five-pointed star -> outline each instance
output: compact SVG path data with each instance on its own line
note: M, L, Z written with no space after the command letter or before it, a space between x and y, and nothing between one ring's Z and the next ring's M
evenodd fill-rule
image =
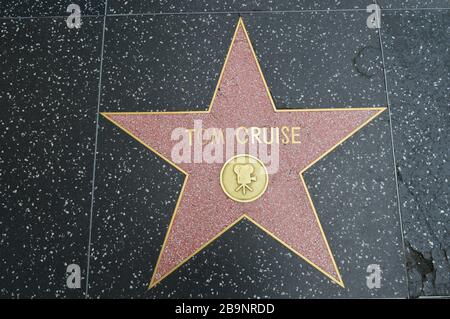
M232 226L245 217L342 287L343 283L304 180L302 173L382 112L386 108L276 110L243 22L239 19L209 110L200 112L151 112L129 113L101 113L107 118L137 140L177 168L186 175L178 201L171 221L149 287L158 283ZM171 139L171 132L178 127L192 128L194 120L203 120L203 127L219 128L300 126L301 130L301 144L280 144L279 170L270 176L266 192L255 201L246 203L233 201L221 189L219 177L223 164L193 163L174 164L171 160L171 151L174 143Z

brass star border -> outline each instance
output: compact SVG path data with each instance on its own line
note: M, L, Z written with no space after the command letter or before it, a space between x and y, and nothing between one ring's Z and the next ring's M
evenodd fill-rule
M323 274L344 289L345 286L324 232L316 210L303 176L303 173L327 155L384 111L388 108L384 107L356 108L332 108L310 109L277 109L272 97L247 31L242 18L240 17L237 24L217 83L213 95L212 99L206 111L182 111L160 112L101 112L102 115L133 138L167 162L185 175L182 187L166 233L162 247L149 284L149 289L156 285L183 265L194 256L231 228L244 219L248 220L260 228L267 234L287 248L296 255L300 257ZM224 229L181 262L169 272L156 281L154 277L167 241L171 228L175 218L180 201L183 196L189 174L172 161L161 154L132 133L127 129L109 117L108 115L119 114L199 114L210 113L215 100L230 53L232 50L239 27L242 27L247 41L250 47L260 75L263 81L265 89L275 112L301 112L340 111L375 110L379 111L351 132L310 164L299 172L300 180L304 187L311 207L318 224L323 239L325 243L333 263L334 268L339 279L337 279L319 267L310 260L298 252L246 214L243 215Z

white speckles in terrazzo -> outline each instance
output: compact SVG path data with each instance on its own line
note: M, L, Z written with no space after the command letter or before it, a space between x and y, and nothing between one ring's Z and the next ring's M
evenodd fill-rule
M120 0L108 0L109 13L121 14L132 13L155 13L206 12L233 12L256 11L313 10L342 9L365 9L368 3L372 3L372 0L324 0L320 1L302 0L244 0L240 1L230 0L187 0L183 1L171 0L130 0L126 1Z
M385 49L389 96L391 105L393 132L396 153L398 181L407 252L410 294L414 297L421 295L450 295L450 264L448 258L450 251L450 235L448 227L450 223L450 163L449 158L450 140L448 132L450 131L450 53L448 43L450 43L450 16L448 10L435 10L431 11L413 11L391 12L384 14L385 27L382 35Z
M280 297L293 298L316 297L403 297L407 295L393 173L388 116L386 112L305 173L306 181L346 287L342 289L248 221L240 222L151 290L147 289L184 176L109 123L100 118L89 290L91 297L140 297L147 298L202 297ZM67 6L72 0L17 1L13 0L0 3L0 100L3 110L0 116L2 147L0 151L0 229L0 297L83 297L84 290L68 290L65 285L67 263L80 263L84 289L88 237L91 181L104 1L78 0L83 16L81 29L68 29L65 22ZM104 51L101 111L142 111L205 110L209 103L233 33L238 11L242 13L276 104L280 108L366 107L386 105L378 32L366 28L366 0L294 1L228 1L206 0L196 1L108 0L109 13L193 12L197 14L108 16ZM382 30L397 159L400 193L405 233L410 295L449 294L448 237L448 138L448 64L449 23L448 10L383 11ZM378 0L382 8L411 8L450 7L448 0ZM383 271L382 288L369 290L365 283L367 263L378 263ZM258 10L362 9L357 11L257 13ZM205 11L232 13L198 14Z
M0 152L0 208L1 247L0 262L0 295L11 297L83 297L83 290L70 290L65 287L67 264L76 263L82 267L85 276L91 195L91 189L99 72L102 19L86 18L82 29L69 32L62 17L41 19L0 19L0 87L0 102L2 109L0 116L0 138L2 145Z

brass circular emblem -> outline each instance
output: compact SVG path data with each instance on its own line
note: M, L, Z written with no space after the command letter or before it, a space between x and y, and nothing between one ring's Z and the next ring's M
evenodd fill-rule
M235 201L242 202L250 202L255 200L262 196L266 189L268 184L268 173L264 164L256 157L246 154L241 154L231 158L223 165L220 175L220 182L223 190L227 196Z

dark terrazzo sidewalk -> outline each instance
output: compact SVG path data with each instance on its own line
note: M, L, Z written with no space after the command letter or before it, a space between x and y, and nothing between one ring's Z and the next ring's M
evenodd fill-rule
M0 115L2 147L0 151L0 298L58 297L169 298L173 297L238 298L389 297L450 296L450 186L450 134L450 4L447 0L409 1L377 1L383 10L380 31L366 27L366 7L374 1L357 0L347 1L185 1L181 7L177 1L80 1L82 24L80 29L66 27L67 7L72 1L11 1L0 3L0 104L4 110ZM276 105L280 108L321 108L390 106L388 110L307 171L305 179L347 287L341 288L248 222L240 222L154 288L146 290L183 182L183 175L100 116L99 112L130 111L204 110L209 106L238 17L242 16ZM66 267L73 262L81 266L81 289L66 288ZM381 288L369 289L365 283L369 264L380 264L382 275Z

